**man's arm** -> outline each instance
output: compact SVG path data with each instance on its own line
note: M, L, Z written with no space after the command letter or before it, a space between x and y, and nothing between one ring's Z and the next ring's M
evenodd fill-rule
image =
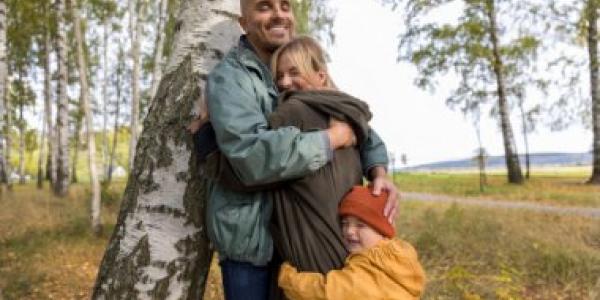
M335 126L325 131L318 131L301 133L299 129L294 127L284 127L273 130L268 129L268 123L257 99L249 80L242 80L241 76L249 76L238 71L236 76L222 76L215 74L208 79L207 89L209 113L216 135L218 144L221 151L228 159L237 175L243 183L249 186L263 184L302 177L324 166L331 159L331 150L347 145L353 136L351 128L346 124L342 126Z
M388 177L387 172L388 159L387 148L377 133L373 129L369 128L369 132L368 137L360 147L361 163L363 167L363 174L369 179L370 183L373 187L373 194L378 195L383 191L387 191L389 195L384 211L384 215L388 218L389 223L394 224L397 213L399 193L397 188L392 180Z

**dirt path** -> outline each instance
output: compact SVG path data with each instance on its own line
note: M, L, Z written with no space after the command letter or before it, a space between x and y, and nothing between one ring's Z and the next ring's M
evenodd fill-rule
M524 202L509 200L492 200L477 198L469 198L445 195L410 192L402 192L402 199L409 201L442 202L455 202L459 204L481 206L492 208L516 209L527 210L545 213L565 215L573 215L600 219L600 208L578 207L570 207L549 205L529 202Z

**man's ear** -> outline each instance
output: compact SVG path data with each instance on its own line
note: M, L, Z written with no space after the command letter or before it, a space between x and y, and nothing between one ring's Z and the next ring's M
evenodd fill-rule
M238 19L238 22L241 27L245 33L246 31L246 19L242 16L241 15Z

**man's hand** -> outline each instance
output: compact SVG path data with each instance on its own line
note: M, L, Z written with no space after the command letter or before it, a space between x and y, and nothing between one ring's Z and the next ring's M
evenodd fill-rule
M330 127L326 130L329 137L331 150L335 150L341 148L350 147L356 145L356 137L351 127L348 123L333 119L330 122Z
M191 133L194 134L206 123L207 119L208 118L201 118L199 117L195 119L185 128Z
M399 193L397 188L387 175L387 173L384 168L380 166L376 166L371 169L370 173L372 180L370 184L373 188L373 195L379 196L383 190L388 192L388 197L386 205L384 209L384 215L387 219L390 224L394 225L397 214Z

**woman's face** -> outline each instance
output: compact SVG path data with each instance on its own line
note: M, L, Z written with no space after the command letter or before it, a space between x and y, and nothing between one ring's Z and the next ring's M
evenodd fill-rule
M314 72L309 72L309 74L302 74L300 70L292 61L287 54L283 53L279 58L277 65L276 83L280 91L317 90L326 88L326 73L322 71Z
M384 236L379 233L367 224L353 216L349 215L342 218L342 229L343 235L350 253L356 253L370 248L376 245L380 241L384 239Z

